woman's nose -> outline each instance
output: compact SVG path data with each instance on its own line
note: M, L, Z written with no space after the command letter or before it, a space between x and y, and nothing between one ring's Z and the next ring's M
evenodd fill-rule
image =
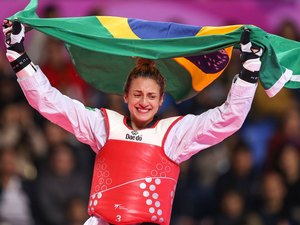
M142 106L146 106L148 103L148 101L146 97L142 97L140 100L141 107Z

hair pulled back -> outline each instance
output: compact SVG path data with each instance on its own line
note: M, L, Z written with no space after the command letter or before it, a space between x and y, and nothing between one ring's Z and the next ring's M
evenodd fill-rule
M165 91L165 80L157 68L154 61L150 59L142 58L137 58L136 63L136 65L129 74L127 78L126 82L124 86L124 92L127 94L129 91L129 89L133 80L140 77L152 79L159 85L160 89L160 96L162 96Z

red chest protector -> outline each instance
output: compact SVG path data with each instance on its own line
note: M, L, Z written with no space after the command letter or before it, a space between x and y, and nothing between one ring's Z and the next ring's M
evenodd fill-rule
M88 211L90 215L95 215L113 224L132 224L144 222L150 222L164 225L168 225L170 221L171 212L174 195L179 173L179 166L168 158L164 153L163 146L166 136L172 126L177 122L180 117L175 117L158 121L153 127L137 131L134 131L126 126L124 117L118 113L108 110L103 110L106 119L108 131L108 138L106 143L96 156Z

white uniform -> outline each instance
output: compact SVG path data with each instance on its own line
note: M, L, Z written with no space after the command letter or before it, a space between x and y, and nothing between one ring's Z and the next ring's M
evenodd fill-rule
M238 130L242 125L250 109L257 85L246 82L237 77L233 83L225 103L218 107L209 110L199 115L186 115L172 127L166 139L164 149L167 156L172 160L179 164L200 151L216 144L220 142ZM75 135L78 140L91 146L96 155L106 142L107 135L104 118L101 111L97 109L86 108L83 104L62 94L56 89L52 87L43 72L38 68L36 73L32 76L24 77L17 79L30 105L37 110L46 118ZM108 223L96 217L92 217L83 225L108 225Z

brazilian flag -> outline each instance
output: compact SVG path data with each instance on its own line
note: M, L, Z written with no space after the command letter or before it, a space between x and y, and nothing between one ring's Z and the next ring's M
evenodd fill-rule
M11 20L16 19L32 28L64 41L78 74L87 82L96 88L107 93L123 94L123 85L130 70L134 67L137 57L147 58L155 60L157 67L165 77L167 82L166 91L178 102L190 98L205 88L221 75L230 62L233 49L238 48L241 34L245 26L251 30L251 38L253 43L263 48L262 65L260 75L260 81L267 94L271 97L277 94L281 88L300 88L300 42L289 40L273 34L268 33L258 27L251 25L237 25L213 27L209 26L195 26L166 22L158 22L129 18L102 16L94 16L63 18L41 18L37 16L36 11L38 4L38 0L31 0L25 9L7 19Z

